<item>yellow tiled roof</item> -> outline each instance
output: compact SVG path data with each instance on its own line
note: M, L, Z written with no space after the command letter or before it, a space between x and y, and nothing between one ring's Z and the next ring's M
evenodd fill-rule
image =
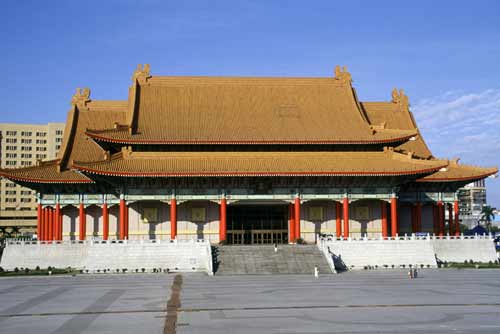
M92 163L74 162L73 168L83 172L115 176L254 176L269 175L273 176L314 175L365 176L404 175L429 174L446 165L447 161L413 159L408 156L389 151L381 152L132 152L128 150L124 150L109 159Z
M37 166L14 169L4 169L0 170L0 176L16 181L35 183L92 183L93 181L80 173L70 170L59 171L58 160L51 160L53 161L44 162Z
M486 168L474 166L458 164L457 160L452 160L446 168L417 180L417 182L441 182L464 181L473 181L485 178L498 172L498 168Z

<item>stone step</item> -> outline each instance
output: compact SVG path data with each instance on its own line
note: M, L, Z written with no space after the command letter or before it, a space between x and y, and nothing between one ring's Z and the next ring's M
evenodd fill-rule
M319 250L316 245L280 245L277 252L274 251L274 246L266 245L239 246L234 245L230 246L219 246L217 249L217 257L215 266L217 267L216 275L253 274L312 274L316 265L320 272L330 274L331 271L323 255Z

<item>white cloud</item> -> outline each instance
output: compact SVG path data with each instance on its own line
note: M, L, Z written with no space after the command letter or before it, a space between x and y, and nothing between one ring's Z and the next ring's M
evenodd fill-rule
M412 105L412 110L423 136L435 156L442 158L460 157L462 163L478 165L487 167L492 166L500 166L500 89L489 89L481 92L469 93L454 91L446 92L438 96L422 99ZM500 208L500 179L488 181L489 186L488 201Z

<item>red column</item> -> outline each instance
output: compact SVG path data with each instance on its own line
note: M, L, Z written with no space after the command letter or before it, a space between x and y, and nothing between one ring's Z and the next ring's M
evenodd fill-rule
M56 230L54 239L57 240L62 240L61 235L62 234L61 232L62 228L60 222L61 224L61 215L60 204L58 203L56 204L55 215L55 222Z
M346 196L343 200L343 220L344 224L343 229L343 238L346 239L349 237L349 201L347 197Z
M127 205L125 205L125 229L124 233L125 235L125 239L129 240L129 206Z
M42 240L46 241L48 238L48 234L49 216L49 212L47 207L43 209L44 213L43 226L43 236Z
M382 234L383 238L387 238L388 237L388 233L387 214L387 204L385 201L381 201L381 218L382 230Z
M391 197L391 234L394 238L398 233L398 222L397 203L397 198L393 197L392 199Z
M109 219L108 208L107 203L103 203L102 209L103 225L103 240L108 240L109 236Z
M448 212L449 220L448 218L449 230L449 235L454 235L454 230L453 213L453 207L450 205L448 205Z
M300 207L300 198L295 198L294 207L294 211L295 231L295 238L297 239L301 238L301 229L300 222L301 224Z
M48 234L47 239L51 241L52 239L53 241L54 225L54 213L53 208L48 208L49 217L48 222Z
M124 240L125 238L125 213L126 215L125 208L125 201L124 199L120 199L120 204L119 231L119 240Z
M172 197L170 205L170 228L171 226L170 239L172 240L176 239L177 233L177 206L176 199Z
M41 240L42 224L43 215L42 212L42 205L40 204L38 204L37 209L37 236L38 240Z
M433 233L438 236L439 232L438 213L438 209L437 204L433 203L432 205L433 221Z
M455 232L455 236L459 236L460 234L459 214L459 205L458 200L455 200L454 203L454 216Z
M342 212L341 205L339 202L335 202L336 206L336 235L339 239L342 235Z
M416 232L422 232L422 226L421 222L422 212L422 205L419 201L418 203L417 201L415 210L416 218Z
M63 212L61 208L60 210L60 214L58 220L59 218L59 240L63 241Z
M289 243L294 242L295 240L295 230L294 211L294 206L293 204L289 204L289 237L288 239Z
M443 236L444 234L444 208L443 203L442 201L438 201L437 206L438 204L438 210L437 208L438 214L437 212L438 218L438 234L439 236Z
M79 210L79 240L85 240L86 236L86 215L85 208L83 203L80 203Z
M227 203L226 198L222 198L220 202L220 212L219 233L219 241L225 241L227 238L227 225L226 221L227 207Z

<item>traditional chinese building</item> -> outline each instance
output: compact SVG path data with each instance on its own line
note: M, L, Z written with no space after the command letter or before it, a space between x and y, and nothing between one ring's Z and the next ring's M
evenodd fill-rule
M498 169L460 165L458 161L435 158L425 143L410 110L407 96L401 91L392 91L392 100L387 102L360 102L346 69L336 68L334 77L318 78L182 77L151 76L148 64L134 71L127 101L91 101L89 89L78 90L72 99L61 149L56 159L30 167L1 170L1 176L39 192L38 219L38 235L41 240L80 239L207 239L212 242L245 243L293 243L299 238L312 242L321 234L335 234L339 237L383 236L387 237L420 232L442 235L458 233L459 216L457 190L464 185L496 173ZM449 211L449 221L445 221L445 210Z

